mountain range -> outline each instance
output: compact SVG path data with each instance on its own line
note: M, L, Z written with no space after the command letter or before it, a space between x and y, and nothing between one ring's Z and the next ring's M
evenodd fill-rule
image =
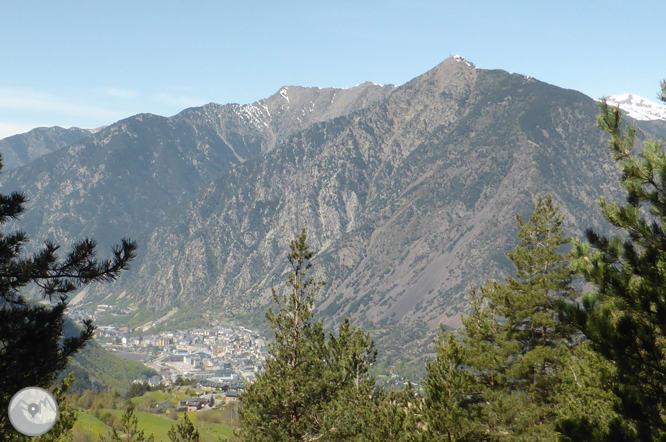
M71 244L76 237L93 236L102 246L108 248L122 236L138 237L164 219L171 208L187 201L211 182L235 166L272 150L277 142L292 132L301 130L310 124L350 112L387 94L392 88L367 83L347 90L286 87L268 99L246 106L210 104L199 108L188 109L171 118L142 114L122 120L49 155L42 156L25 167L5 172L0 183L3 189L23 190L30 198L28 212L20 224L37 243L49 238L63 245Z
M93 130L76 128L76 127L66 129L61 127L41 127L32 130L24 134L15 135L0 140L0 154L2 154L3 166L4 171L25 165L42 156L49 153L54 152L75 142L79 141L93 133Z
M520 74L478 68L457 55L400 87L364 84L348 89L285 87L269 98L249 105L210 105L188 109L170 118L142 114L125 119L4 173L0 179L2 193L20 189L31 199L25 217L9 227L26 229L36 245L48 238L66 246L85 235L97 239L103 252L125 235L138 240L140 249L132 270L113 284L90 287L77 294L72 304L91 309L101 302L132 312L129 322L148 331L151 326L174 327L225 320L260 326L263 311L270 305L270 288L280 286L289 271L286 255L290 238L305 226L314 251L317 276L329 281L318 301L317 313L331 325L348 316L386 340L397 343L396 355L405 354L440 325L459 327L469 290L489 279L499 279L513 270L504 253L515 247L516 215L529 216L539 196L551 194L565 216L567 233L579 237L587 227L608 231L596 202L602 195L614 201L622 198L605 136L594 126L598 109L594 100L576 91L563 89ZM638 120L640 139L662 135L664 120L656 117L649 121ZM640 102L627 97L616 104L640 106Z

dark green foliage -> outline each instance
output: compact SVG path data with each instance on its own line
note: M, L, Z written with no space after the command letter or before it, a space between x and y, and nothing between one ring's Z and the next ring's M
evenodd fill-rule
M563 302L570 302L578 295L571 285L573 272L569 267L569 256L562 253L562 247L571 241L562 234L563 217L549 197L538 200L533 216L526 223L518 216L518 247L507 255L515 267L515 274L502 282L489 282L471 297L472 314L463 320L465 329L457 333L441 331L437 341L437 359L428 364L428 373L424 385L427 435L435 440L553 440L557 437L556 422L566 417L596 416L609 420L612 397L605 393L598 375L605 365L582 345L576 346L572 327L558 321L558 306Z
M620 399L618 411L626 422L616 421L614 425L625 433L639 440L660 440L666 437L666 237L664 230L666 218L666 155L660 142L646 139L642 153L634 153L637 130L632 124L623 129L621 111L602 100L597 125L609 134L612 157L622 166L620 181L627 193L625 204L612 203L602 199L600 203L604 217L611 225L627 234L623 236L605 237L591 230L587 230L587 242L577 241L574 248L574 268L597 287L597 292L584 298L582 305L568 308L566 317L589 338L595 350L616 367L616 377L610 385ZM612 432L605 435L601 440L616 440ZM662 84L662 94L666 94L666 85Z
M588 418L578 418L565 420L557 425L557 431L560 433L559 442L625 442L648 441L653 440L649 430L645 434L640 435L630 426L619 418L615 419L606 426L592 421Z
M198 382L195 378L189 379L185 379L181 376L179 376L174 383L175 386L187 386L187 385L191 386L195 386L199 383Z
M266 315L274 333L274 340L269 347L271 358L267 360L264 370L241 397L240 422L240 437L247 441L348 440L363 433L363 411L369 407L373 397L372 390L374 379L367 374L376 354L369 336L353 327L347 319L340 325L337 335L331 333L327 337L323 330L323 323L313 319L312 315L316 294L325 283L310 277L312 252L306 242L306 229L290 245L289 260L293 270L287 282L288 293L280 296L274 288L272 297L279 308L276 314L271 307Z
M174 426L168 431L168 435L171 442L199 442L200 438L200 434L191 421L185 412L182 422Z
M458 341L456 334L446 333L443 329L437 340L437 359L427 363L427 376L423 384L425 394L424 401L424 419L427 429L427 435L432 438L447 441L455 441L483 434L482 424L478 421L481 410L478 397L480 391L476 378L466 367L469 358L468 354L468 348Z
M131 399L135 397L140 397L144 395L148 391L150 391L150 386L146 383L137 383L133 382L125 396L125 399Z
M19 231L6 235L0 235L0 435L15 434L8 420L8 405L11 398L20 389L30 386L49 387L60 371L65 368L71 356L78 352L92 336L94 328L91 321L84 322L84 330L77 335L63 339L64 318L68 294L80 286L95 282L113 281L135 256L136 243L123 239L121 245L113 248L113 259L99 262L95 255L96 242L86 239L74 245L71 252L61 260L58 256L59 247L47 241L43 249L28 258L20 257L22 250L28 239L26 232ZM9 195L0 195L0 225L11 219L18 219L24 210L25 196L16 192ZM51 301L50 305L31 304L21 295L20 290L32 283L40 287L43 297Z
M421 417L424 411L422 398L417 395L410 383L405 389L386 391L376 388L372 396L373 403L364 409L365 432L356 440L373 442L390 441L423 441L422 435L423 425Z

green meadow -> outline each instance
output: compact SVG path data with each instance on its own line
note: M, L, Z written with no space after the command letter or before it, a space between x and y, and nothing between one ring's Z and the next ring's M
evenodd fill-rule
M156 441L169 441L168 432L177 422L162 415L147 412L137 411L136 415L138 419L138 428L144 432L146 436L153 434ZM80 411L78 414L78 419L74 427L74 434L76 439L83 440L89 439L98 440L99 436L106 435L111 432L111 427L98 419L89 411ZM233 436L233 427L218 423L207 422L197 419L197 412L187 413L200 433L202 442L209 441L225 440ZM119 421L124 411L119 410L99 409L100 416L106 414L107 412ZM183 418L183 413L178 413L178 417L179 421Z

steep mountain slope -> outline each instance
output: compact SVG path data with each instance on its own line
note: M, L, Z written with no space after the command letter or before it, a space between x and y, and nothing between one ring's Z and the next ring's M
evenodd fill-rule
M42 127L34 129L26 133L12 136L0 140L0 154L2 154L3 166L4 171L25 165L37 158L41 156L58 150L82 139L90 135L94 131L88 129L72 128L67 129L55 126L57 127Z
M115 388L123 394L127 391L135 379L147 379L159 373L139 362L125 360L106 350L93 339L87 343L83 349L74 355L65 369L58 375L59 381L74 373L76 380L71 387L72 391L81 391L89 389L100 389ZM73 323L70 319L65 319L64 338L76 336L82 331L79 326Z
M0 185L3 192L18 190L25 192L30 200L25 215L18 225L32 237L36 245L48 238L64 246L84 236L94 237L105 250L124 236L140 239L143 232L165 218L173 207L188 200L212 181L236 165L270 151L280 139L311 124L360 109L392 92L394 88L367 83L350 89L329 89L286 87L268 99L249 105L218 105L214 104L188 109L171 118L145 114L133 116L110 126L62 150L40 157L25 167L2 174Z
M455 328L464 309L469 288L512 271L504 255L515 243L515 213L529 215L539 195L550 193L567 216L567 230L579 236L586 227L604 227L595 199L603 195L615 199L619 188L604 136L594 125L598 110L593 100L578 92L558 88L521 75L478 69L460 57L449 59L364 110L313 125L284 139L270 153L235 166L149 234L141 264L119 283L91 291L77 298L84 303L99 299L153 310L158 317L177 307L201 320L201 315L254 318L266 307L270 287L279 284L288 270L285 257L288 241L302 226L308 226L321 275L330 282L319 306L320 314L334 322L346 314L361 322L428 325L432 330L441 322Z

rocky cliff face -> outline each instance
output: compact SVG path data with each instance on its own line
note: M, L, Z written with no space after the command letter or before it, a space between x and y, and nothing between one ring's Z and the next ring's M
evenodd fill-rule
M108 248L123 236L141 239L143 234L168 217L174 208L186 202L216 178L224 174L234 166L271 151L277 143L290 133L299 131L314 123L360 109L392 92L393 86L383 87L367 83L347 90L291 87L284 87L272 97L250 105L210 105L188 109L171 118L142 114L118 122L64 149L38 158L27 167L10 171L1 177L0 186L4 192L18 190L27 194L30 200L27 212L20 224L38 244L49 238L65 246L84 236L94 237L103 248Z
M516 213L529 216L539 196L550 193L567 217L566 228L571 235L582 235L584 228L606 228L595 201L602 196L618 200L617 173L602 132L594 126L598 109L590 97L501 70L482 70L455 56L399 88L366 84L347 90L286 87L271 97L250 105L211 105L186 110L173 118L139 115L123 120L72 146L36 160L2 178L2 191L24 190L32 200L21 226L36 239L50 238L62 244L90 235L107 247L123 235L138 238L141 250L132 270L113 285L91 287L76 297L78 305L105 303L142 310L175 326L188 316L200 322L216 317L261 322L272 286L280 286L288 272L286 256L289 241L303 226L308 228L319 274L329 282L318 304L318 314L333 323L348 315L363 325L436 328L440 323L458 327L470 288L513 271L504 253L515 246ZM400 335L401 345L411 343L415 336Z
M278 286L288 271L285 256L289 239L302 227L308 227L320 275L330 282L319 306L319 313L332 322L349 315L361 323L426 324L432 330L441 323L458 327L469 289L490 278L499 278L512 270L503 253L515 246L515 213L529 216L539 195L551 194L567 217L567 230L577 236L587 227L603 228L604 224L595 201L601 196L618 198L617 174L602 133L595 126L597 108L593 100L577 92L558 88L521 75L477 69L462 58L452 58L358 112L323 121L285 137L268 153L235 165L145 236L141 261L120 283L78 298L83 302L103 298L163 312L176 308L232 318L265 310L271 286Z

